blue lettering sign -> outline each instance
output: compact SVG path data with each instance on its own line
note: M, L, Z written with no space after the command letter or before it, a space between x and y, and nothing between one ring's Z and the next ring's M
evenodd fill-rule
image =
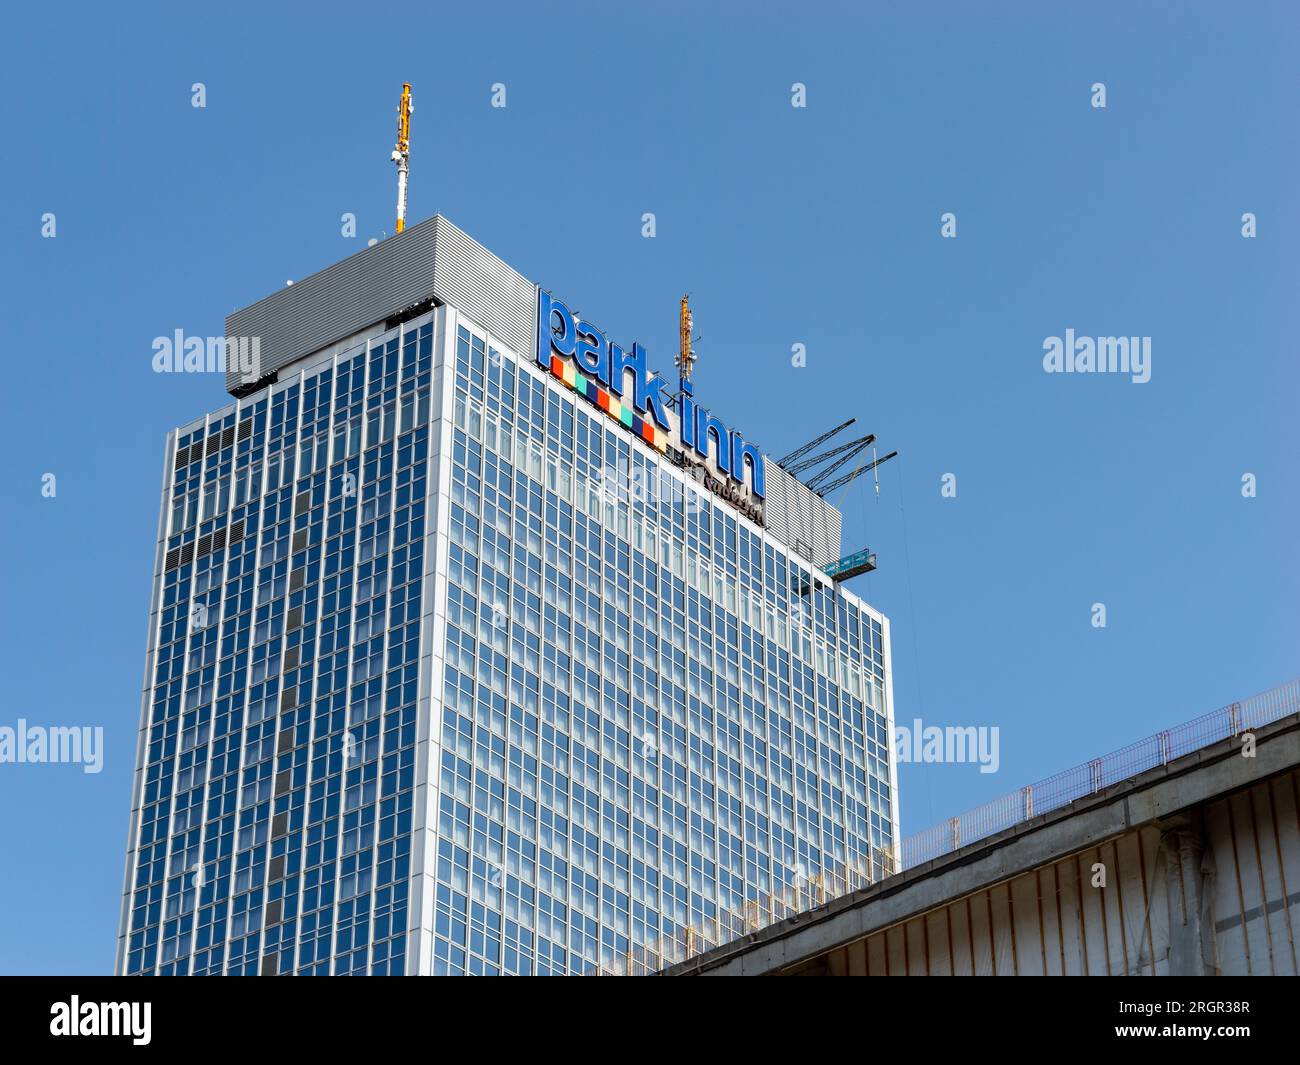
M574 316L564 304L539 288L536 357L539 365L554 375L562 378L655 447L656 431L619 402L625 394L627 374L632 374L631 407L668 432L672 427L667 414L667 401L663 394L664 380L649 371L647 351L638 343L629 351L608 340L599 328ZM720 473L743 486L747 475L753 496L765 499L762 455L759 450L706 409L696 403L690 383L683 380L679 406L679 434L682 450L693 451L703 459L713 458ZM608 388L608 394L575 378L574 368ZM569 368L564 360L571 360L574 366Z

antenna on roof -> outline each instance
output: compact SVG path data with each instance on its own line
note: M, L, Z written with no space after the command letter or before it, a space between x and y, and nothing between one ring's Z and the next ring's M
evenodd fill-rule
M679 370L679 381L684 382L690 381L693 366L697 357L692 345L692 334L693 316L689 306L689 293L681 296L680 307L679 330L680 339L679 352L673 361Z
M410 115L413 109L411 101L410 84L404 83L398 110L398 140L390 158L397 165L398 179L396 233L403 233L407 199L407 186L409 166L409 137Z

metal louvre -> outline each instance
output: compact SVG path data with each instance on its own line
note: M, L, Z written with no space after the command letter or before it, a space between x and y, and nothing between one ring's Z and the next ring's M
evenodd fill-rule
M772 460L764 456L764 471L766 495L764 502L764 524L771 534L819 567L823 568L839 560L841 545L841 512L787 473Z
M254 379L277 371L294 362L384 320L429 297L458 307L516 351L528 352L534 343L536 306L534 285L439 214L232 313L226 320L226 338L259 338L260 358ZM238 365L227 366L226 387L231 392L250 381L240 375Z
M530 358L536 343L537 290L535 285L440 215L430 221L436 225L433 296L441 303L454 307L482 326L507 347Z

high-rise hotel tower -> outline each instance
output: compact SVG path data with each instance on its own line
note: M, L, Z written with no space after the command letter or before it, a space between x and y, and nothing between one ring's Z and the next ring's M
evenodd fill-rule
M897 792L887 739L892 712L889 622L824 572L840 556L840 514L713 413L722 400L657 376L632 336L604 335L438 215L235 313L227 321L229 405L168 434L117 962L121 974L549 974L654 968L662 957L712 945L782 898L806 898L832 869L876 877L891 867L897 846Z

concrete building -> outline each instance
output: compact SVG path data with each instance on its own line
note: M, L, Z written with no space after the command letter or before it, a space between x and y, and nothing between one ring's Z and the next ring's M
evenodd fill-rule
M1095 790L1085 782L1102 761L1083 766L1086 795L986 836L916 864L896 875L668 968L669 975L1297 975L1300 918L1300 682L1293 683L1150 739L1153 767ZM1198 735L1227 735L1185 754L1168 758L1171 742ZM916 842L931 848L933 836ZM1138 745L1117 754L1133 756Z
M263 298L227 319L227 386L236 401L174 430L166 443L147 658L116 971L126 974L585 973L635 952L658 969L662 942L720 942L718 916L829 868L880 876L897 858L889 621L825 574L840 557L840 514L684 389L669 395L640 345L622 346L439 216Z

